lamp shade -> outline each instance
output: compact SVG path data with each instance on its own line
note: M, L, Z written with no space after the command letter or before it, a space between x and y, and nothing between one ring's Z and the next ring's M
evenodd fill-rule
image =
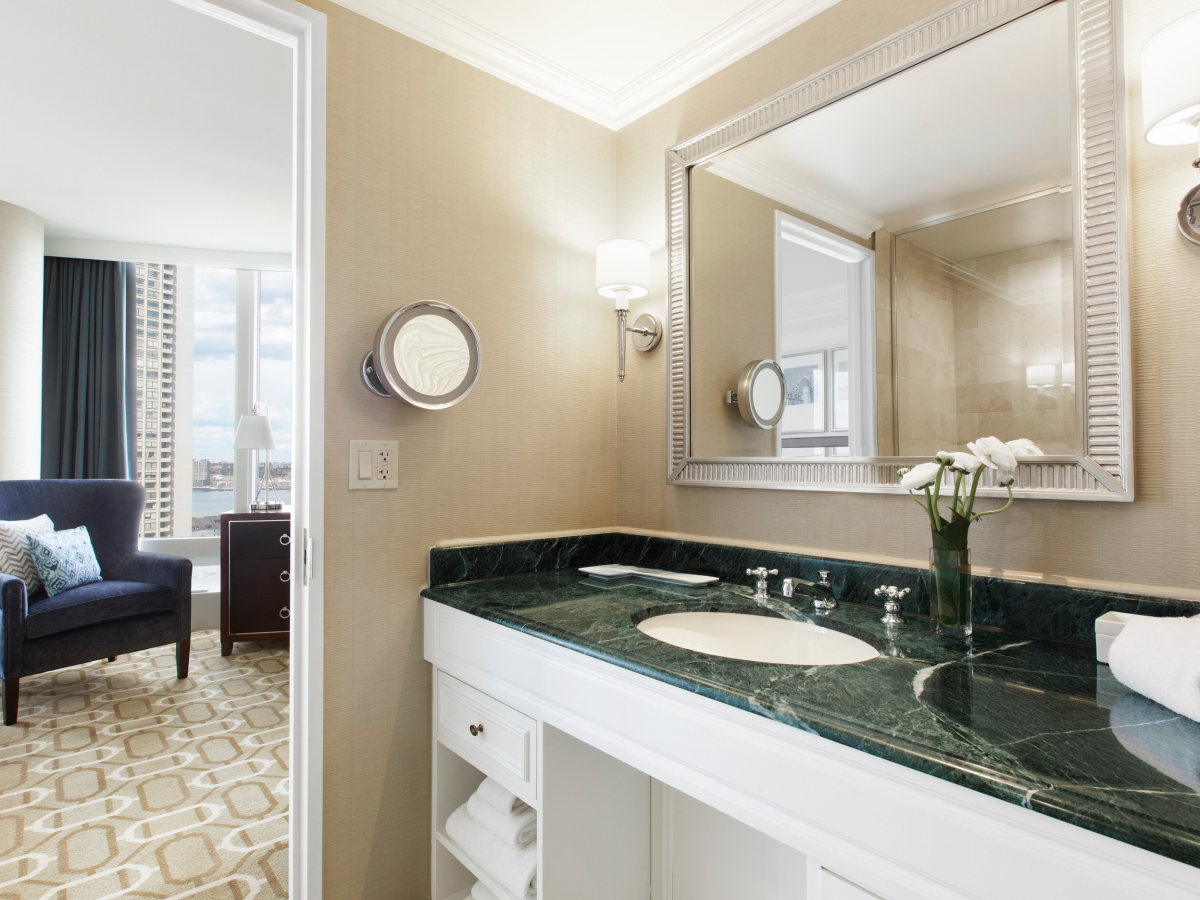
M649 245L643 241L635 239L612 239L599 244L596 249L596 290L599 295L619 300L636 299L647 295L649 284Z
M277 448L268 416L251 413L240 417L234 436L233 449L253 449L272 450Z
M1197 128L1191 121L1200 116L1200 41L1200 13L1193 13L1177 20L1154 35L1146 44L1141 54L1143 119L1144 135L1149 143L1159 145L1183 145L1197 142Z

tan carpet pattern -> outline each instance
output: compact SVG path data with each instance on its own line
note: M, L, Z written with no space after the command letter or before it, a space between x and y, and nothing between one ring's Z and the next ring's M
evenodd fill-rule
M173 645L22 680L18 724L0 728L0 900L101 900L184 897L199 900L273 900L287 897L288 828L288 651L284 644L236 644L233 656L221 658L217 632L194 634L190 678L176 681Z

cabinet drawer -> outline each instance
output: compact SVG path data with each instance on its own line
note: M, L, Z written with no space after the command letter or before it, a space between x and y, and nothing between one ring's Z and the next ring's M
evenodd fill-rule
M291 555L290 520L282 520L250 521L238 520L229 523L230 555L232 559L253 558L285 558Z
M289 558L277 559L234 559L230 561L229 586L231 596L235 598L246 595L288 596L290 588Z
M244 635L269 632L285 632L290 630L290 600L288 596L249 596L236 596L231 600L229 615L229 630L231 634Z
M454 750L528 802L536 801L536 721L478 690L438 670L437 675L437 732L440 739Z

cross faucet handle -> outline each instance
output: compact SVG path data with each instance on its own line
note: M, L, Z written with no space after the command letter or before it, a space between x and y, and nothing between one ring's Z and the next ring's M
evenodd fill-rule
M747 568L746 573L748 575L755 576L761 579L771 575L779 575L779 569L768 569L762 566L755 568Z
M899 600L911 593L911 588L898 589L897 587L884 585L874 591L874 596L886 596L893 600Z
M746 575L755 577L755 599L765 599L769 596L768 591L768 577L771 575L779 575L779 569L768 569L762 566L755 568L747 568Z

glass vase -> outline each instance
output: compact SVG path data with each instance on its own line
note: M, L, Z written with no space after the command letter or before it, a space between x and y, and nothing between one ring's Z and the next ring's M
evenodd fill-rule
M970 567L969 551L935 546L930 550L929 590L932 629L936 634L967 639L972 633L972 581Z

